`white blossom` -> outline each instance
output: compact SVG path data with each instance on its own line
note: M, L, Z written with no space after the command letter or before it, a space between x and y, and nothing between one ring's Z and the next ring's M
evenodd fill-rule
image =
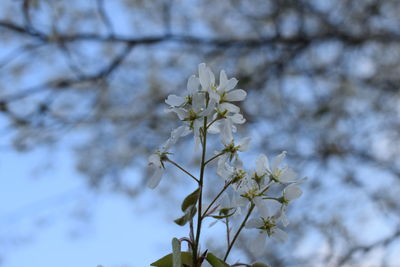
M260 161L257 168L259 173L264 172L268 173L270 179L276 182L285 183L293 182L297 176L297 172L296 174L292 169L287 166L283 166L282 168L279 167L284 159L286 155L286 151L283 151L282 153L275 157L272 163L272 164L271 168L270 166L268 158L264 155L260 159Z
M278 242L285 242L287 239L287 234L281 229L277 226L276 218L272 217L261 217L257 218L251 219L247 222L245 227L248 229L258 229L258 234L256 238L252 243L250 247L251 250L258 255L259 255L264 251L267 237L271 237L274 240Z
M154 189L159 183L162 177L164 167L162 162L161 157L159 154L153 154L151 155L150 155L148 160L149 162L149 166L151 166L154 168L153 173L149 180L148 181L147 186L150 188Z
M293 183L295 184L291 184L285 187L283 191L283 195L284 203L288 203L293 200L298 198L302 195L302 191L300 187L297 184Z
M188 131L187 127L181 126L172 131L169 139L162 145L160 150L150 155L148 160L149 164L153 169L153 173L148 181L147 186L152 189L156 187L160 182L163 174L164 166L163 162L166 158L169 150L173 145L177 143L178 139L182 136L186 135Z
M193 132L196 149L202 140L205 145L206 133L219 134L223 148L215 152L214 156L208 159L202 156L201 175L203 175L204 167L214 159L218 159L216 174L223 179L225 186L211 206L206 205L203 201L205 216L214 217L218 221L227 217L243 215L242 208L252 212L254 208L258 217L247 221L245 227L249 229L257 229L258 233L250 248L257 253L263 252L268 237L280 242L287 240L287 235L280 227L286 227L289 223L286 213L289 203L303 194L299 185L301 181L295 181L297 174L290 168L282 163L286 155L286 150L274 158L271 165L266 155L262 154L257 157L253 171L246 171L238 153L247 151L250 145L251 138L247 137L235 140L234 134L237 130L237 126L246 122L240 111L239 106L231 102L243 101L247 94L244 90L235 88L239 81L235 78L228 78L224 70L219 73L219 84L216 83L215 75L205 63L200 63L198 67L198 76L193 75L187 80L186 96L169 95L165 101L169 106L168 111L176 114L183 125L173 130L169 139L163 144L159 150L151 155L148 160L153 172L148 182L149 188L155 188L161 181L164 169L164 162L168 161L191 176L202 187L203 176L198 179L168 158L170 149L181 137ZM281 197L270 196L270 187L275 186L281 192Z

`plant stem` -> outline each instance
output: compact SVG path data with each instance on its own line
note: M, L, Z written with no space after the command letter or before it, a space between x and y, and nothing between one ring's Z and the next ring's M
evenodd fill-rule
M191 242L191 248L193 254L194 248L194 242L195 244L194 235L193 219L193 218L191 219L189 224L190 228L189 238Z
M217 154L211 158L207 160L204 164L206 165L213 160L222 155L226 153L227 152L221 152Z
M214 122L215 122L221 119L217 117L217 118L210 122L206 127L207 130Z
M205 217L207 213L210 209L212 206L216 201L229 186L231 183L232 182L227 182L229 183L226 183L224 187L222 189L212 201L206 209L203 214L202 217L203 218Z
M207 133L207 117L205 117L203 126L202 131L203 138L202 147L202 155L200 172L199 187L200 191L199 192L198 209L197 214L198 219L195 243L195 251L193 251L193 255L194 255L193 259L194 267L197 267L198 249L199 245L201 228L202 220L202 193L204 176L205 164L206 149Z
M226 261L227 258L233 246L241 231L245 225L253 210L255 206L254 202L253 204L252 202L251 205L245 218L240 226L233 239L230 245L229 245L226 253L223 260Z
M198 183L200 182L196 177L182 167L180 165L173 161L169 159L165 160L169 162L172 164L188 175Z
M226 228L227 242L227 246L229 246L230 242L230 236L229 221L229 217L226 217L225 220Z

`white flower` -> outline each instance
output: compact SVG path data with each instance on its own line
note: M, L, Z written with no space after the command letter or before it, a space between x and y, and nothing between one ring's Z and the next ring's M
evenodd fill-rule
M215 77L213 73L209 67L207 67L205 63L201 63L198 67L199 73L199 79L201 86L203 90L209 92L210 99L214 100L218 107L217 107L220 113L228 112L237 113L240 111L240 108L230 102L243 101L246 97L247 93L242 89L234 89L239 81L235 78L228 79L226 74L223 69L220 73L219 84L218 87L215 82Z
M297 184L293 183L295 184L291 184L285 187L283 191L283 196L284 202L286 205L291 201L298 198L302 195L302 191L300 187Z
M177 107L184 106L182 105L189 103L192 98L193 94L197 93L199 88L199 79L194 75L193 75L188 79L187 86L188 96L185 97L173 95L169 95L165 101L165 103L166 103L172 107Z
M286 151L283 151L283 152L274 158L271 168L269 164L268 158L264 155L260 158L260 162L258 164L257 169L260 173L264 172L268 173L270 179L276 182L285 183L293 182L297 176L297 172L296 174L292 169L287 166L280 168L279 167L286 155Z
M246 198L251 201L262 194L263 190L263 188L262 190L254 179L247 175L240 182L236 188L236 190L242 197Z
M228 119L227 118L224 122L223 126L220 133L222 143L224 144L224 149L219 153L223 153L223 155L219 157L218 162L219 167L228 161L231 161L232 159L239 160L237 151L238 152L243 152L247 150L249 148L251 139L250 137L246 137L242 139L235 145L234 140L232 133L232 121Z
M169 139L162 145L160 150L150 155L148 160L149 164L154 169L152 175L148 181L147 186L152 189L156 187L160 182L163 173L164 167L163 161L167 159L168 150L175 144L176 144L179 138L187 134L189 130L186 126L180 126L172 131Z
M221 70L220 74L219 85L220 86L211 86L210 89L210 95L212 95L217 101L217 103L222 105L223 103L230 102L243 101L246 97L247 93L244 90L240 89L234 89L236 86L238 82L239 81L235 78L228 79L226 74L224 70ZM232 108L238 112L238 107L237 107L232 104L230 105L225 105L229 110L230 108L232 113Z
M278 242L285 242L287 239L287 234L282 230L278 227L276 221L274 217L258 218L251 219L247 222L245 227L249 229L257 229L259 230L258 234L256 238L252 243L250 248L255 254L259 255L264 251L266 243L266 238L269 237Z
M213 226L216 223L221 219L225 218L226 217L235 217L241 215L241 208L243 204L239 198L238 200L238 195L234 193L231 198L228 194L228 193L224 192L220 198L218 202L212 210L218 210L218 215L212 215L216 220L209 225L209 227Z
M207 103L205 93L199 91L193 92L190 98L190 105L188 104L183 107L173 107L168 110L177 114L180 120L185 122L189 128L193 130L194 134L195 142L196 151L200 142L200 128L203 127L204 118L210 115L213 111L215 106L215 102L211 101ZM171 98L171 103L173 102Z
M177 107L182 105L186 102L186 98L179 96L173 95L169 95L165 101L167 104L173 107Z
M212 89L210 88L215 86L215 77L213 73L209 67L207 67L205 63L201 63L198 67L199 77L200 84L203 90L209 92L209 93L213 90L209 90ZM209 96L212 97L213 99L213 96Z
M155 167L152 175L148 181L147 186L152 189L154 189L159 183L162 177L164 167L162 162L161 155L157 154L151 154L148 160L149 162L149 166Z
M247 93L241 89L234 89L239 81L235 77L228 80L227 76L224 70L221 70L220 74L219 87L210 89L215 89L215 94L219 96L216 98L218 105L218 110L222 113L226 111L234 113L239 113L240 108L233 104L228 102L243 101L246 97Z
M222 160L222 161L218 162L217 173L220 177L222 177L225 181L233 183L237 183L248 176L248 175L243 169L241 165L241 161L239 160L234 162L236 166L232 166L227 163L228 162Z

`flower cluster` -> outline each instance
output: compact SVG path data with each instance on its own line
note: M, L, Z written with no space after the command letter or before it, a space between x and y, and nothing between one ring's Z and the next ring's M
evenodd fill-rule
M187 85L187 92L186 96L169 95L165 101L169 106L168 112L174 112L184 124L171 132L171 136L161 148L149 157L149 164L155 167L154 175L149 179L148 186L154 189L159 183L161 179L164 165L161 163L167 159L168 150L177 142L179 138L193 132L195 140L195 149L197 150L201 140L200 131L201 126L206 128L207 132L214 134L221 133L222 139L224 143L228 147L233 145L233 139L231 131L236 131L235 124L243 124L245 120L240 112L240 108L231 102L243 101L246 97L246 92L241 89L234 89L238 82L235 78L228 79L224 70L220 72L219 86L215 82L215 77L212 71L203 63L198 66L199 77L192 75L189 79ZM238 147L230 149L244 151ZM205 125L205 122L210 122Z
M242 216L243 220L233 239L228 238L228 248L223 261L224 263L238 235L243 228L252 229L257 229L258 235L252 245L255 252L261 252L265 246L266 236L278 241L285 241L287 237L285 232L281 228L286 227L289 223L285 213L290 202L301 196L302 192L299 186L301 181L293 170L282 163L286 155L286 151L280 154L270 163L267 156L262 154L257 157L254 170L246 170L239 154L249 148L250 138L246 137L238 141L234 137L238 124L243 124L245 120L236 102L243 101L246 97L246 92L241 89L235 89L238 82L235 78L228 79L226 73L222 70L219 76L219 83L217 83L214 74L203 62L198 68L198 76L193 75L188 79L186 96L169 95L165 102L169 105L167 111L175 113L182 123L180 127L173 130L170 137L158 151L149 157L149 165L154 166L154 173L148 183L149 187L154 188L159 184L164 168L164 162L169 162L181 169L198 183L199 187L185 199L182 205L182 211L186 212L183 217L175 221L181 226L190 221L193 227L193 218L197 214L198 221L197 234L191 232L189 241L193 254L193 266L201 266L198 248L202 220L211 217L226 224L228 236L232 229L229 225L229 218L233 216L237 219ZM179 138L193 133L195 144L195 152L202 144L202 159L198 179L168 157L170 148L177 142ZM202 192L205 180L204 175L204 167L215 159L217 163L216 174L223 179L224 185L222 189L208 205L204 205L202 198ZM207 161L206 156L206 146L207 134L218 134L221 140L222 146Z

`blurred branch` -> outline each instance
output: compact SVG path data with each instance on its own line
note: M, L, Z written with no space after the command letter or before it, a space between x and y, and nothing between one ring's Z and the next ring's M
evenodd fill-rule
M382 246L384 247L389 245L400 237L400 229L399 229L390 236L386 238L371 244L363 246L364 245L357 246L349 249L347 253L339 260L337 266L342 266L350 261L354 255L355 254L360 252L365 254L374 249L377 247Z
M131 45L144 44L152 44L166 42L175 42L184 44L207 45L223 48L232 47L260 47L276 43L281 44L308 44L312 42L334 40L338 40L350 45L356 45L371 41L375 41L385 43L400 42L400 34L377 33L373 33L361 36L357 36L337 31L321 33L311 36L300 36L286 37L278 35L270 37L234 39L224 38L214 38L198 37L190 35L176 35L172 34L156 35L151 37L135 38L124 37L116 35L110 36L105 36L100 34L94 33L61 34L57 32L57 36L51 35L47 35L42 33L29 31L26 27L15 24L8 21L0 20L0 27L19 33L36 37L43 41L52 42L62 42L93 41L115 43L125 43Z
M115 35L114 34L114 29L111 21L104 7L104 0L96 0L97 8L98 13L101 19L101 20L108 30L111 36Z
M51 80L36 86L26 89L16 90L20 93L13 94L0 98L0 103L15 101L33 94L41 92L49 88L58 89L64 88L90 81L97 81L103 79L107 77L121 65L123 61L129 54L132 50L134 46L133 44L128 44L118 55L114 57L112 61L97 72L91 75L82 75L78 78L68 78Z

